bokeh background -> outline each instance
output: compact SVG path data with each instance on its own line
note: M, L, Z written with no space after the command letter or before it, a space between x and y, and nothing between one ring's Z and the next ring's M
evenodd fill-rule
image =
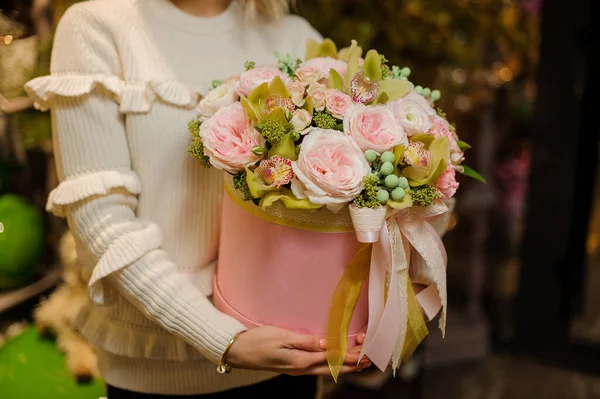
M456 209L444 240L449 254L448 280L451 305L446 339L433 333L408 365L394 378L378 372L366 372L336 385L325 383L323 395L330 398L559 399L600 398L600 217L599 128L594 99L599 92L599 2L592 0L551 1L529 0L298 0L294 11L307 18L322 34L344 47L354 37L363 48L378 48L393 64L411 67L413 82L442 91L441 106L456 123L460 136L475 148L468 154L471 164L489 180L487 185L462 179ZM42 212L46 196L55 185L49 115L34 111L21 88L28 79L47 73L53 27L72 0L3 0L0 10L0 399L14 399L17 388L33 379L43 388L37 398L95 398L102 395L101 381L74 380L54 342L32 327L32 310L61 282L61 260L58 249L65 225ZM24 226L17 240L4 232L3 224Z

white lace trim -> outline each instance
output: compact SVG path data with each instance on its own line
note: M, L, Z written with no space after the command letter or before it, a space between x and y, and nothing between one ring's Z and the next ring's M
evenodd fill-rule
M64 181L50 193L46 207L47 211L51 212L55 215L61 217L65 216L67 206L78 202L95 195L106 195L113 189L123 187L132 194L136 195L141 192L141 185L137 176L133 171L127 170L105 170L91 173L68 179Z
M27 83L25 89L29 96L34 100L34 104L37 109L44 111L49 109L51 97L55 95L67 97L78 97L91 93L96 87L100 86L104 88L114 96L116 101L120 104L120 113L145 113L150 111L153 103L157 100L180 107L191 108L195 106L204 92L198 88L193 89L178 81L149 81L143 82L123 81L119 77L111 75L91 74L93 75L52 75L39 77Z

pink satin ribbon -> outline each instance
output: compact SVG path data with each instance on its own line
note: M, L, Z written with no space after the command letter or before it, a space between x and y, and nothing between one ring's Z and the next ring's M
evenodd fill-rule
M408 271L409 263L404 242L395 243L403 248L397 248L398 259L395 258L388 229L395 227L391 224L397 223L401 233L402 242L405 238L413 249L422 248L424 242L428 248L433 246L423 254L417 250L414 261L424 263L426 267L435 267L425 260L434 259L436 263L443 262L444 268L447 262L445 249L438 234L427 220L444 213L449 210L441 201L430 207L424 208L415 207L396 212L389 217L379 233L379 241L373 244L369 282L369 316L367 332L360 357L366 356L383 372L390 363L400 335L405 333L406 325L406 304L402 304L398 281L398 273ZM445 290L445 275L442 288L433 283L416 297L429 320L433 319L442 307L440 289ZM387 270L391 270L387 300L384 304Z

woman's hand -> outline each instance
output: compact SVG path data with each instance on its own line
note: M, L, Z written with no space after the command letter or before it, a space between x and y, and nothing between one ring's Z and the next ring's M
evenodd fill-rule
M245 369L262 370L291 375L330 375L325 349L326 344L324 339L314 336L297 334L282 328L267 326L252 329L240 335L231 347L225 359L228 364L234 368ZM341 369L340 374L344 374L361 370L366 367L370 366L370 361L365 358L358 364L360 347L356 347L347 354L344 364Z

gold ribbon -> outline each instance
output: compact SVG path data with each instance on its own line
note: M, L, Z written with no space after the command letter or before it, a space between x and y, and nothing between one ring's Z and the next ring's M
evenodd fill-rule
M297 210L288 209L280 203L276 203L267 209L263 209L250 201L244 201L232 185L232 179L226 175L224 187L227 194L236 204L254 216L272 223L288 227L304 230L329 233L345 233L354 231L349 214L340 213L336 215L326 209L321 209L317 211ZM332 221L332 223L325 223L321 224L312 222L301 214L305 215L309 212L314 212L318 214L318 218L309 218L313 220L323 219ZM279 211L277 215L275 211Z
M327 329L327 357L330 370L335 381L337 382L340 370L344 362L348 347L348 331L350 322L364 283L369 275L372 244L364 244L359 250L345 270L340 281L335 290L330 307Z
M424 317L418 302L410 276L407 273L408 283L408 301L407 324L407 331L401 355L403 362L406 363L414 353L417 348L424 339L429 333Z

